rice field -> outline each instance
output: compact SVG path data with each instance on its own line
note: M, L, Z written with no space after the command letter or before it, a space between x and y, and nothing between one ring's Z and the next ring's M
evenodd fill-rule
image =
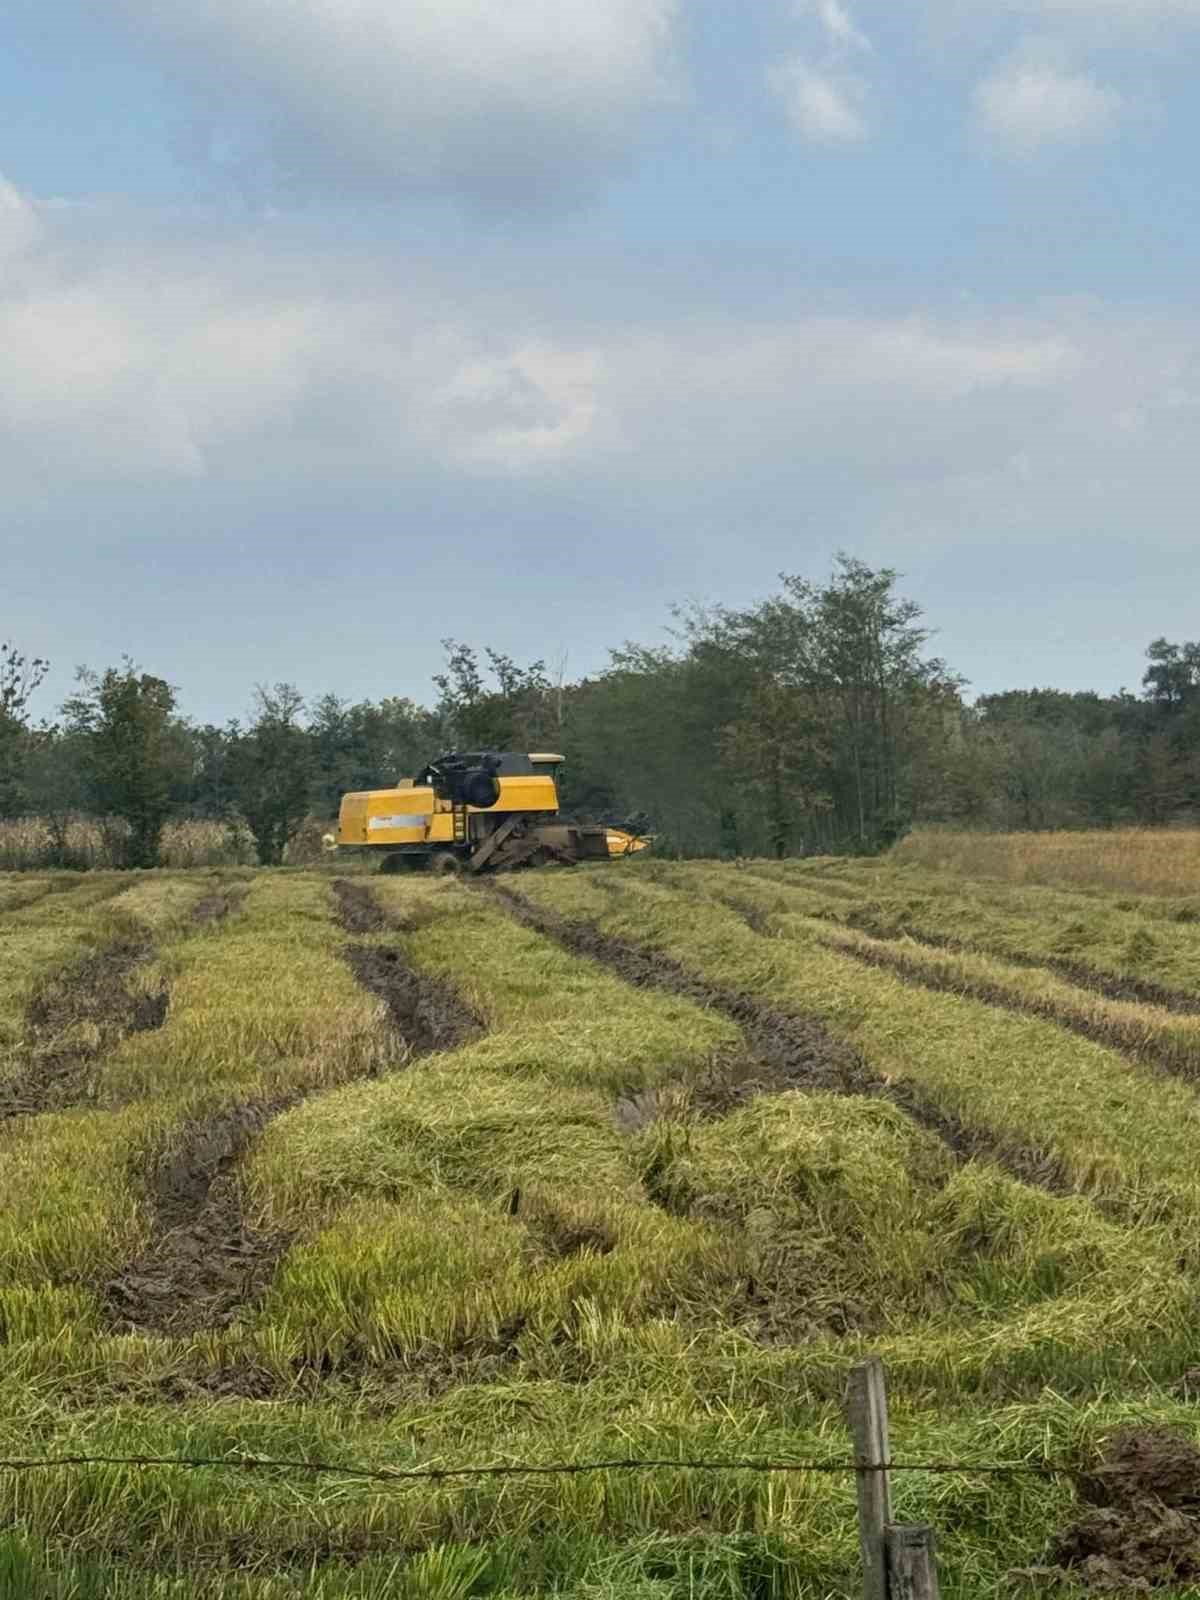
M971 877L894 857L884 862L706 863L641 862L513 874L485 883L213 866L150 873L0 874L0 1600L150 1600L194 1596L533 1600L825 1600L859 1593L854 1478L815 1471L692 1470L685 1461L849 1461L841 1394L851 1365L876 1352L888 1366L896 1456L962 1464L962 1473L897 1475L896 1516L938 1528L944 1595L1129 1592L1200 1596L1200 1245L1200 923L1186 894L1137 896ZM388 1473L634 1459L668 1463L656 1470L405 1479ZM1056 1462L1087 1472L1118 1459L1137 1468L1077 1492L1074 1478L972 1473L972 1465ZM377 1477L236 1469L245 1456L371 1468ZM3 1461L61 1456L89 1464L11 1471ZM204 1460L190 1469L134 1466L112 1457Z

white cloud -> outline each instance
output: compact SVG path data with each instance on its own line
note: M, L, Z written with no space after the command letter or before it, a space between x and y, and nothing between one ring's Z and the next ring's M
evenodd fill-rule
M816 13L834 45L861 50L871 50L870 40L857 27L842 0L815 0Z
M866 87L856 76L837 72L818 70L798 56L771 65L768 71L768 84L795 131L808 140L829 144L853 144L866 139L869 130L865 114Z
M974 108L978 125L991 139L1016 153L1029 154L1048 144L1085 142L1106 136L1118 122L1123 110L1122 96L1086 75L1066 69L1049 60L1015 59L975 87Z
M40 237L41 225L34 205L0 174L0 262L25 251Z
M6 484L0 531L20 529L24 507L85 527L156 490L184 493L199 519L208 496L266 490L301 508L313 487L326 496L368 485L383 502L423 476L479 485L517 484L535 505L557 484L602 518L615 488L650 521L735 510L749 487L778 519L799 494L869 527L903 516L916 528L946 527L955 539L1002 537L1006 526L1051 527L1087 513L1130 525L1151 507L1158 526L1191 540L1195 423L1200 407L1200 324L1183 316L1149 321L1094 304L1012 314L828 315L797 299L766 318L730 297L721 317L683 304L639 318L591 294L581 315L538 274L511 272L504 290L463 266L417 267L400 256L374 264L350 248L306 262L266 227L247 239L187 245L125 235L87 247L79 220L41 209L41 232L10 253L0 280L0 476ZM9 194L6 212L39 210Z
M231 116L248 111L275 129L279 160L292 174L335 173L348 180L437 186L497 206L569 195L630 146L643 111L669 94L677 0L364 0L118 0L139 35L166 42L189 69L218 82Z

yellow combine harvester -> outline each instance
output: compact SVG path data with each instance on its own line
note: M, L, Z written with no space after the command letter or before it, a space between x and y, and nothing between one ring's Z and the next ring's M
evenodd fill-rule
M336 847L363 849L379 854L383 872L430 866L436 872L508 870L519 866L613 858L646 849L650 840L625 830L601 825L581 825L560 820L557 776L563 757L546 753L452 752L433 761L414 778L402 780L393 788L346 794L341 801Z

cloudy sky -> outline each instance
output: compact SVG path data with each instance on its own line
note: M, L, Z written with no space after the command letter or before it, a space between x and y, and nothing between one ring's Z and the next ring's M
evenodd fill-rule
M592 671L622 639L661 640L672 601L761 597L783 570L821 577L837 547L903 570L950 660L980 692L1011 685L1136 686L1149 638L1200 636L1196 599L1200 418L1199 0L106 0L6 0L0 35L0 631L54 662L39 710L49 713L79 661L102 667L127 653L180 686L185 710L207 719L243 712L255 682L294 679L306 693L425 695L446 634Z

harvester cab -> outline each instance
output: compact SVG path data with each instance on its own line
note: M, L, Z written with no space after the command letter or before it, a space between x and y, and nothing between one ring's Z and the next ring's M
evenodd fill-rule
M618 829L563 821L559 816L558 770L564 759L558 754L484 751L448 752L428 763L413 779L401 780L395 788L359 792L343 796L336 839L338 848L365 849L381 857L381 869L390 872L414 868L475 874L557 862L567 864L636 853L648 847L649 840Z

